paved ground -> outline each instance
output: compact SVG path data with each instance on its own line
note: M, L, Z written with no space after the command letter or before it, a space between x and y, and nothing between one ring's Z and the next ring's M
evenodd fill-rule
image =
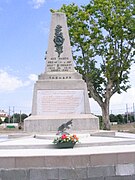
M27 156L39 156L37 155L44 156L52 156L57 154L58 156L67 155L77 155L82 154L80 155L87 154L109 153L122 152L135 152L135 136L134 134L122 133L115 133L115 136L111 137L104 137L104 133L103 132L103 137L101 136L102 132L99 137L98 134L93 134L96 136L91 136L87 133L88 134L77 134L79 138L80 143L77 143L73 149L56 149L52 142L54 137L55 137L53 133L53 135L39 135L35 138L34 139L33 135L19 134L6 135L6 134L0 136L0 157L11 157L15 156L17 157L22 156L26 157Z
M27 180L59 179L86 179L97 180L101 179L108 180L125 179L131 180L135 179L135 134L107 132L101 131L97 133L92 133L92 137L89 133L76 133L79 138L80 142L75 145L73 149L57 149L52 142L56 134L40 135L36 134L36 138L34 137L35 135L29 135L24 133L4 134L0 135L0 180L20 179Z

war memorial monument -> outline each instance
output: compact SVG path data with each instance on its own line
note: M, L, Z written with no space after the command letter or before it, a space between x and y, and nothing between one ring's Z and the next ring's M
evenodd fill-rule
M35 84L34 88L32 108L32 115L26 119L24 124L24 128L26 132L39 132L56 131L58 127L63 123L68 121L72 119L73 125L72 130L81 131L99 130L99 123L98 118L90 113L90 109L89 100L86 83L82 80L82 76L77 72L75 70L73 62L73 58L70 43L68 31L66 17L64 13L52 13L52 18L50 32L48 48L45 59L46 59L45 70L43 74L39 75L38 80Z
M25 120L24 127L24 132L18 133L0 134L0 180L135 180L135 135L127 133L108 131L103 131L99 130L98 118L90 113L89 100L87 91L87 87L80 74L76 72L74 68L66 20L66 16L62 13L53 13L48 48L46 55L46 59L45 72L39 76L37 81L34 87L32 109L32 115ZM79 138L79 142L73 148L65 149L57 149L52 142L59 127L61 131L62 124L72 122L73 124L71 133L75 133Z

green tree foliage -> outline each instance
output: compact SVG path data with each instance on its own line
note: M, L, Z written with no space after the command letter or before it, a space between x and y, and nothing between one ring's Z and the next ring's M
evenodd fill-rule
M91 0L89 4L84 6L79 7L74 4L67 5L63 5L59 11L66 13L71 43L73 51L73 55L76 64L76 68L82 75L87 84L90 96L98 103L102 110L102 114L104 125L104 129L110 129L109 110L110 100L113 94L118 93L122 93L122 91L126 91L130 87L129 80L129 71L132 64L135 60L134 58L135 52L135 0Z
M133 113L130 117L130 122L134 122L134 116Z
M0 117L0 124L2 124L2 119Z
M128 114L123 114L125 115L121 114L116 114L118 115L111 114L109 115L110 121L111 122L117 122L119 124L123 124L135 122L135 118L133 114L134 113L130 113Z
M117 122L116 116L114 114L110 114L109 116L110 122Z
M119 113L116 117L118 124L124 124L125 123L124 120L123 116L120 114Z
M4 123L8 123L9 121L8 122L9 118L7 116L4 121Z
M24 121L24 119L28 117L29 116L23 113L21 114L18 113L13 114L10 118L9 120L9 117L6 117L4 121L4 122L9 123L20 123Z
M28 117L29 116L23 113L21 115L21 121L24 122L24 119Z

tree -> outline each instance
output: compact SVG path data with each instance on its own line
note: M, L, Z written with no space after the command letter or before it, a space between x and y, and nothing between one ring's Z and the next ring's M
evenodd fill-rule
M117 122L117 119L115 115L114 114L110 114L109 116L110 122Z
M124 119L122 115L120 114L119 114L115 117L117 117L117 120L118 124L124 124Z
M86 81L90 96L98 103L102 110L102 116L104 124L104 129L110 129L109 110L110 100L112 96L116 93L122 93L122 91L126 91L130 87L129 80L129 75L131 66L134 62L135 48L135 13L135 0L91 0L88 5L78 7L77 5L73 4L67 5L63 5L59 11L66 13L69 30L70 39L73 52L73 56L75 60L76 65L76 69L82 74L85 81Z
M11 122L15 121L13 122L18 123L20 123L24 121L24 119L28 117L28 115L27 115L23 113L23 114L16 113L14 114L13 114L11 118Z
M23 113L22 115L21 113L21 119L23 123L25 121L23 120L29 116Z
M2 124L2 119L0 117L0 124Z

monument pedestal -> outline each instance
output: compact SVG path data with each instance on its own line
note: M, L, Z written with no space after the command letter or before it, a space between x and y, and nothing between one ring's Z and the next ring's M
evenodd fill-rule
M75 131L80 132L85 131L87 132L99 130L99 126L98 119L97 117L91 114L78 114L80 115L74 114L64 114L62 115L43 116L41 115L33 115L29 117L25 120L25 131L28 132L46 133L52 133L52 132L56 133L57 131L59 126L64 123L72 119L72 126L70 131L77 132Z
M39 80L36 83L34 87L33 100L32 111L32 115L47 115L68 114L85 114L90 113L89 99L88 96L86 83L83 81L77 72L72 73L68 72L70 73L59 73L55 74L49 73L39 76ZM78 74L78 78L76 80L75 78Z
M68 73L64 74L60 73L57 73L57 77L54 73L53 76L56 79L49 79L53 75L49 74L41 74L43 75L39 76L39 80L36 83L34 89L33 98L32 115L25 119L24 128L25 132L42 132L40 133L50 132L54 131L57 132L58 127L62 124L72 119L73 124L72 129L74 131L95 131L99 130L99 125L98 118L90 113L89 100L88 96L86 83L82 80L80 75L76 72L74 73ZM75 77L79 77L76 80ZM61 79L57 78L61 77ZM62 78L65 77L64 79ZM65 78L68 77L67 79Z

